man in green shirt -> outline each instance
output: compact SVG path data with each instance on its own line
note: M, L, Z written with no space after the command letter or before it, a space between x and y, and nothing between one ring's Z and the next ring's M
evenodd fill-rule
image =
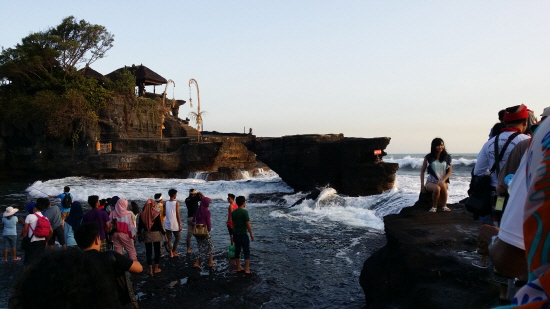
M251 224L249 218L248 211L244 209L246 206L246 201L244 196L240 196L236 198L236 203L239 207L231 213L233 224L233 237L235 245L235 254L237 267L237 271L243 271L247 274L251 273L249 268L250 262L250 241L254 241L254 236L252 230ZM240 257L241 249L243 250L245 262L245 268L243 269L240 263ZM249 241L247 230L250 235L250 239Z

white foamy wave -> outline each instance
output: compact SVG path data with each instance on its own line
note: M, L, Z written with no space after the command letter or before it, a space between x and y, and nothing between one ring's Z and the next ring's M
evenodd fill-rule
M407 155L406 157L400 158L389 157L384 159L385 162L392 163L398 163L401 168L409 167L415 169L421 169L424 159L424 157L419 157ZM452 159L452 165L472 166L473 167L477 161L476 159L469 159L462 157L457 158L459 159Z
M460 158L452 160L453 165L457 165L470 166L472 167L476 164L477 160L478 159L468 159L461 157Z
M238 196L242 195L246 197L253 193L294 193L292 189L278 177L254 178L250 180L228 181L217 181L209 182L198 179L173 179L147 178L107 180L100 180L81 177L68 177L66 178L49 180L44 182L38 181L26 189L30 198L44 197L46 195L57 195L63 192L64 186L69 186L76 201L87 201L88 195L97 195L101 198L116 196L130 200L144 201L153 197L155 193L162 193L166 198L169 189L173 188L178 190L178 200L182 201L187 197L189 189L193 188L213 199L225 200L229 192Z

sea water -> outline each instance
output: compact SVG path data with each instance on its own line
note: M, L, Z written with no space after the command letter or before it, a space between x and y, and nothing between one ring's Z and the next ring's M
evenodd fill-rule
M398 154L385 156L384 161L400 164L394 188L378 195L362 197L351 197L340 195L332 187L323 188L317 200L308 200L296 206L290 207L309 192L294 192L275 172L266 172L247 179L235 181L206 181L203 173L194 173L195 178L175 179L142 178L138 179L100 180L83 177L71 177L38 181L29 184L17 183L0 183L0 212L8 205L22 209L25 204L47 194L56 195L62 192L64 186L69 185L75 199L85 203L88 195L98 195L102 198L117 196L136 202L141 206L156 193L162 193L167 200L167 189L174 188L178 190L178 199L182 204L190 188L195 188L213 200L211 206L213 227L212 236L218 256L223 256L229 242L225 224L227 213L226 193L246 196L250 201L247 205L256 240L251 245L251 269L263 279L251 292L270 295L270 301L264 304L262 308L361 308L364 304L364 295L358 283L358 279L364 260L385 243L383 217L398 212L405 207L411 206L416 202L420 188L420 172L424 155ZM453 172L449 189L449 203L457 202L465 197L470 178L470 173L476 161L475 154L453 154ZM186 209L182 206L182 215L186 216ZM257 194L261 194L263 198L253 198Z

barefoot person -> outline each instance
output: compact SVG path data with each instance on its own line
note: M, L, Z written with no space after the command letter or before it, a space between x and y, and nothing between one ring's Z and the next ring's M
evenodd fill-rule
M180 215L180 204L176 201L177 195L177 190L171 188L168 192L170 200L165 202L163 213L164 218L165 216L164 227L165 231L166 229L167 240L169 244L170 252L170 257L176 257L180 255L176 251L181 238L182 225ZM174 240L173 244L171 243L173 234Z
M193 267L201 269L201 261L204 262L208 257L208 267L217 267L217 265L213 263L214 251L214 246L210 235L211 227L211 213L209 209L211 199L207 197L202 197L199 208L195 211L194 216L195 224L204 224L207 226L208 234L204 237L196 237L197 244L199 253L198 254L195 263Z
M452 157L446 152L444 142L441 138L434 138L431 143L431 152L425 156L422 167L420 176L421 182L421 193L432 192L432 208L428 211L432 212L436 212L439 206L445 212L451 211L446 205L448 194L447 194L449 179L452 172ZM426 182L424 186L424 175L427 169L428 175Z
M202 197L198 195L196 189L189 189L189 196L185 200L185 204L187 208L187 214L188 212L187 221L187 233L186 237L187 253L191 253L191 246L192 232L194 228L194 214L199 205Z
M162 225L162 220L160 214L155 207L155 201L152 199L148 199L140 216L138 230L140 233L144 233L144 238L143 242L145 243L147 263L149 268L148 274L152 276L155 273L160 273L159 262L161 254L161 242L165 236L165 231ZM153 267L152 252L154 248L154 255L155 253L154 262L154 270Z
M237 263L237 271L244 271L240 263L240 254L242 249L244 253L245 265L244 272L248 274L250 273L250 241L255 241L254 240L254 236L252 230L251 224L249 218L248 211L244 209L246 206L246 201L244 196L240 196L236 198L236 204L238 205L238 209L234 210L232 213L232 217L234 228L233 230L234 234L236 265ZM250 235L250 240L247 234L247 230Z
M12 256L13 261L18 261L22 259L16 256L16 251L17 229L17 224L20 220L15 215L19 210L19 209L8 206L3 214L2 222L4 226L3 233L4 249L3 251L4 255L3 262L8 262L8 251L11 250Z
M233 223L232 219L231 214L234 210L238 208L237 204L234 201L236 196L230 193L228 195L227 201L229 202L228 211L228 218L226 223L230 237L230 244L234 246L233 233Z

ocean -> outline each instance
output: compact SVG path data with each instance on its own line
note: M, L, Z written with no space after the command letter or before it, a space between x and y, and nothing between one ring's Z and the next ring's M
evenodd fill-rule
M213 200L211 206L213 226L212 236L217 252L223 253L230 243L225 226L227 206L226 199L228 193L246 196L249 200L247 206L256 239L251 245L251 269L259 275L263 282L254 287L253 292L271 294L271 300L262 308L361 308L364 304L364 295L358 280L364 260L385 244L383 219L385 215L397 213L404 207L412 206L417 200L420 187L420 172L424 155L410 154L391 154L384 157L384 161L400 164L394 188L380 195L360 197L341 196L331 187L324 188L316 201L308 201L296 206L290 207L309 192L295 192L272 170L244 180L208 182L204 180L204 173L193 173L194 178L182 179L152 179L148 178L113 180L100 180L81 177L71 177L38 181L33 183L13 182L0 183L0 212L10 205L22 209L25 204L47 194L56 195L62 192L64 186L69 185L76 200L86 201L88 195L99 195L101 199L115 195L137 202L141 206L156 193L162 193L166 198L168 189L174 188L179 191L178 199L182 204L190 188L195 188ZM453 174L450 180L448 203L455 203L465 198L470 179L470 173L476 161L476 154L453 154ZM5 300L8 295L1 295L0 300ZM184 206L181 214L187 215Z

